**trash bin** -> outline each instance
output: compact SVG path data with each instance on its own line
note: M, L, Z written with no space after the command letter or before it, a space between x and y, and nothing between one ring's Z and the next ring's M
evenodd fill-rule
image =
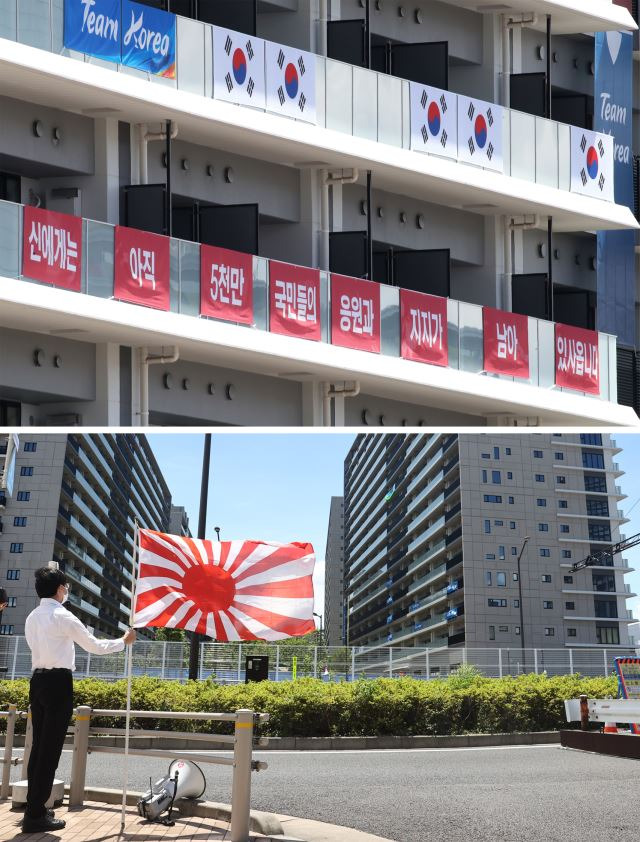
M245 656L245 684L254 681L261 681L268 680L269 668L269 660L268 656Z

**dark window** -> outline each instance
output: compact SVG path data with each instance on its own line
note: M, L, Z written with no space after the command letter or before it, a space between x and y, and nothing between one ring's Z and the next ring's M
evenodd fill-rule
M562 550L562 558L568 559L572 558L572 551L570 550Z
M494 459L499 459L500 457L499 447L494 447L493 449Z
M10 548L10 553L22 553L23 551L23 543L11 543Z
M536 474L535 477L535 481L538 482L544 482L545 480L545 476L542 474Z
M489 625L489 640L495 640L495 625Z
M33 467L29 466L23 466L20 471L20 475L23 476L32 476L33 474Z
M549 574L542 574L541 579L541 581L547 583L551 583L552 581L552 576Z
M539 555L542 557L550 557L550 549L546 548L541 548L539 551Z
M11 608L13 607L17 607L17 598L12 596L13 597L7 597L7 607Z
M25 442L24 445L24 452L36 452L37 448L37 442Z
M497 587L506 587L506 573L504 572L497 572L496 575L496 583Z
M501 472L498 470L493 470L492 473L492 483L495 484L501 484Z
M553 627L545 627L544 632L545 636L554 636L555 634L555 628Z
M544 498L537 498L536 505L540 507L546 507L547 503L546 499Z
M543 609L553 609L553 601L548 600L544 600L546 601L543 601Z
M560 530L562 534L566 534L570 532L570 526L565 524L561 524Z
M560 485L565 484L566 484L566 478L567 477L558 475L557 477L556 475L556 484Z
M491 521L489 520L485 520L484 523L484 533L486 534L490 534L491 532Z
M568 501L566 500L558 500L558 508L565 509L569 508L568 507Z
M498 548L498 558L502 560L506 559L505 558L505 547L501 544Z
M511 555L517 555L518 551L518 550L516 546L512 546L511 549Z
M491 571L486 571L485 574L485 585L488 586L492 586L492 575Z
M513 473L510 471L508 471L507 474L507 478L508 480L512 480L513 478Z
M595 492L606 493L607 489L606 484L606 477L601 475L594 475L584 474L584 480L585 490L588 492Z
M602 446L602 434L580 434L580 440L581 444L586 445L598 446Z
M534 450L533 453L534 458L543 458L543 451L539 450Z
M4 624L0 624L0 635L12 635L14 630L14 626L12 625Z
M495 503L502 503L502 496L500 495L496 495L491 494L487 495L484 495L484 502Z
M8 569L7 572L7 580L11 580L16 581L20 579L20 570L18 569Z
M574 628L567 628L567 636L570 637L576 637L577 635L577 630Z
M513 496L509 496L508 499L508 503L510 504L514 504L514 498Z
M565 575L563 578L564 583L567 584L573 584L573 576L571 575Z
M510 521L510 525L509 523L510 529L515 530L516 528L516 522L512 521Z
M495 560L495 553L488 553L486 554L485 555L485 560Z
M594 451L582 451L582 463L583 467L589 468L604 469L604 456L602 452Z
M615 583L615 576L612 574L592 573L593 590L601 592L615 592L616 588Z
M564 453L560 452L555 452L554 456L556 461L563 461L564 459Z
M487 470L482 470L482 481L483 483L487 483Z
M502 527L504 525L503 520L494 520L494 526L498 526Z
M619 634L619 626L596 626L596 636L598 644L612 644L616 645L620 643Z
M507 599L498 599L488 598L488 607L507 607Z
M598 516L609 517L609 507L607 499L595 498L587 498L586 504L587 510L587 514L593 516Z
M618 617L617 601L614 599L601 599L595 598L594 601L595 617L614 618Z
M547 523L539 523L538 526L538 531L544 532L548 532L549 531L549 527Z
M490 459L490 453L482 453L481 456L481 458L486 459Z
M575 602L573 601L566 601L565 604L565 609L568 610L575 610Z
M27 524L27 518L25 517L16 516L13 521L13 525L17 527L25 527Z
M588 521L589 539L592 541L602 541L611 542L611 529L609 524L605 524Z
M27 491L21 491L17 493L17 501L22 501L20 502L28 501L30 500L30 496L31 492Z
M511 449L512 448L508 447L506 448L505 449L505 454L507 455L511 455Z

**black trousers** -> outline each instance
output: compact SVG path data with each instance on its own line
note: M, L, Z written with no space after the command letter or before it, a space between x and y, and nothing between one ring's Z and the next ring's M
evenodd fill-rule
M52 786L64 743L67 730L73 711L73 679L70 671L53 671L42 673L36 673L31 677L29 698L30 702L33 732L32 748L28 764L28 786L26 815L33 819L44 817L46 810L45 805L51 794Z

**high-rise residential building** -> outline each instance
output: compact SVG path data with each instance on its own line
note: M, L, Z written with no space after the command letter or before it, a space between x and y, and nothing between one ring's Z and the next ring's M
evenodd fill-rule
M169 523L169 528L168 530L170 534L179 535L185 537L191 537L192 534L189 525L189 519L185 507L179 506L171 505Z
M23 635L25 618L38 603L32 572L53 560L63 569L71 582L70 603L74 614L102 635L117 636L128 627L132 592L132 569L135 525L167 532L172 498L146 436L139 434L50 434L30 433L20 436L12 488L4 492L0 506L0 583L7 592L9 604L3 614L0 634ZM0 436L0 450L6 446L7 438Z
M335 496L331 498L325 557L325 590L324 613L324 639L327 645L341 645L344 641L344 537L344 505L343 498Z
M613 97L601 88L603 59L628 78L633 48L616 33L638 29L628 1L585 0L414 0L410 3L367 0L151 0L88 4L82 0L0 0L0 425L111 426L168 425L357 426L612 425L637 423L632 406L640 407L637 346L632 142L617 131L631 133L633 106L630 89ZM607 248L606 231L628 238ZM625 254L625 269L608 260Z
M633 595L623 577L632 569L619 554L575 572L571 565L622 540L620 528L627 521L619 506L625 496L618 482L623 473L614 458L620 450L608 434L556 434L490 436L480 435L359 435L345 460L345 585L349 643L371 647L451 647L486 648L627 647L634 644L628 628L634 621L625 601Z

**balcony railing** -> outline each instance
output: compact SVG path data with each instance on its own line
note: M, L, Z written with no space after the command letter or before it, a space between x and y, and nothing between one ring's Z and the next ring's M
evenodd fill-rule
M353 136L407 149L411 146L410 83L405 80L316 55L316 125ZM177 17L176 50L176 79L169 79L66 49L63 45L64 0L11 0L0 4L0 37L89 63L98 65L161 85L213 99L213 39L211 25L181 17ZM505 108L503 112L502 141L505 175L569 191L571 186L571 126ZM256 103L258 110L266 110L266 103Z
M82 240L83 252L81 293L103 299L112 299L114 294L115 237L113 225L84 219ZM484 373L483 307L448 299L449 368L479 374ZM170 311L199 319L200 283L199 243L170 239L171 289ZM548 389L565 390L555 386L555 325L551 322L529 318L529 346L530 378L526 380L507 375L490 375L505 380L522 382ZM22 276L21 249L23 229L23 205L0 201L0 276L38 283ZM400 358L400 288L381 284L381 355ZM253 257L254 280L253 289L254 308L253 325L249 329L269 330L268 306L269 296L269 259ZM616 360L616 337L599 333L600 378L600 399L615 403L617 399ZM321 272L319 320L321 324L321 342L330 342L330 288L328 272ZM113 477L113 471L95 445L88 439L89 446L108 474Z

